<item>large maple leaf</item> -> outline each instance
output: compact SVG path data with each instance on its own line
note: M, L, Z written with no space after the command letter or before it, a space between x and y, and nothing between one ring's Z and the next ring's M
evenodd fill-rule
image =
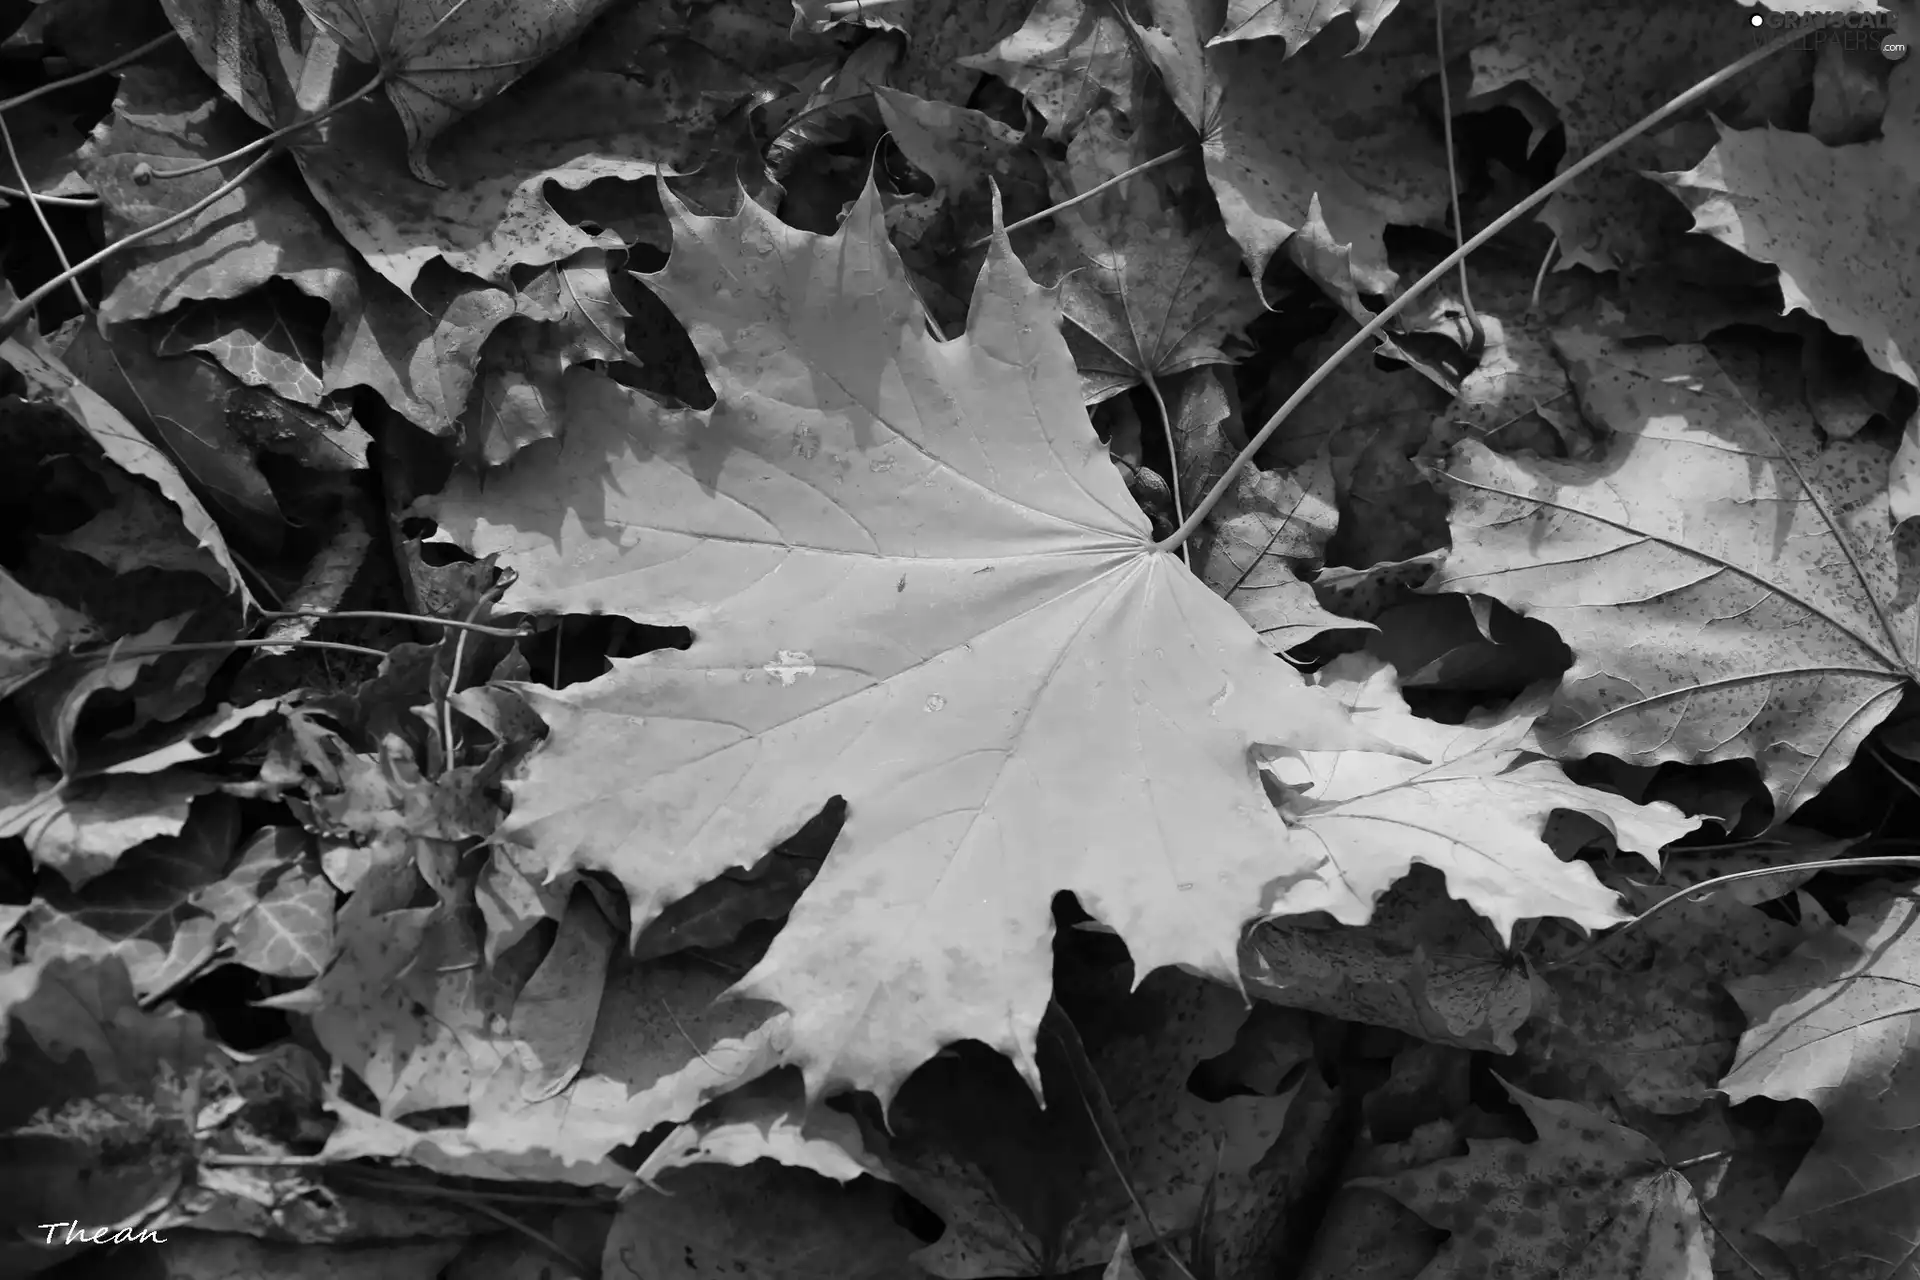
M1920 228L1911 216L1920 186L1920 67L1904 61L1891 72L1879 139L1835 148L1808 134L1772 129L1733 130L1719 123L1719 142L1693 170L1659 176L1694 212L1696 229L1754 259L1777 266L1785 312L1798 308L1860 342L1874 366L1920 387ZM1903 520L1920 514L1920 417L1912 420L1892 481L1894 516Z
M842 1083L890 1097L900 1079L945 1044L972 1037L1008 1053L1034 1079L1033 1040L1049 994L1052 895L1068 889L1126 940L1141 975L1174 962L1235 982L1238 932L1278 887L1318 874L1319 854L1299 854L1257 781L1251 748L1385 748L1268 652L1228 605L1154 544L1087 420L1053 294L1034 285L1000 236L976 284L967 333L948 342L933 337L869 188L831 238L789 228L750 202L731 219L695 217L669 195L676 245L666 270L644 278L686 323L717 395L711 411L669 410L604 378L582 378L559 441L531 445L505 474L458 481L428 507L448 536L519 571L504 608L608 612L695 629L692 646L619 661L603 678L558 692L524 687L552 734L516 784L508 832L561 867L605 868L629 889L636 930L716 874L751 863L839 792L850 811L834 851L764 958L736 989L793 1011L791 1054L813 1094Z
M1603 458L1580 463L1508 458L1469 441L1448 462L1453 549L1428 588L1488 594L1557 628L1576 658L1539 729L1543 745L1557 755L1605 752L1639 764L1755 759L1781 817L1818 792L1897 703L1915 670L1919 539L1891 532L1885 487L1891 451L1866 439L1822 440L1792 376L1729 347L1624 347L1598 335L1568 330L1554 339L1588 416L1615 432Z

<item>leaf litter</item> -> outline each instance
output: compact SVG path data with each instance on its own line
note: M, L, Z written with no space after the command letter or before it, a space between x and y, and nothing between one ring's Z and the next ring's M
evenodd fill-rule
M1787 14L1729 1L1681 13L1624 1L1595 14L1476 3L1431 4L1172 0L869 4L157 4L105 40L80 0L51 0L14 37L47 56L8 64L10 253L0 503L16 516L0 548L0 1046L15 1194L4 1268L97 1264L132 1237L167 1274L994 1275L1735 1275L1890 1280L1920 1239L1902 1109L1904 880L1912 812L1911 319L1899 252L1917 74L1886 36L1912 15L1861 3L1836 37L1777 52L1576 183L1392 322L1282 422L1179 549L1165 539L1325 356L1468 234L1683 87L1786 30Z

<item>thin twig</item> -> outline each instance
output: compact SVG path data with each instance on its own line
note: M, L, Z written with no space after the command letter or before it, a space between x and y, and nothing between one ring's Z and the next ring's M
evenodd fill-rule
M103 202L98 196L70 197L36 193L5 185L0 183L0 196L32 201L38 204L62 207L83 208L99 208Z
M451 705L451 696L460 678L468 636L475 625L474 621L504 587L505 583L496 583L476 599L466 620L468 626L458 631L451 670L439 701L439 710L443 751L442 776L453 768L457 749Z
M1529 301L1529 312L1537 314L1545 277L1556 255L1559 245L1559 238L1556 234L1550 242L1536 275Z
M0 102L0 114L14 109L47 94L112 72L143 57L178 37L176 32L170 28L167 32L108 62L31 90Z
M1167 404L1152 372L1146 369L1141 369L1142 379L1157 407L1162 423L1168 454L1169 483L1176 527L1184 520L1184 507L1173 423ZM1179 549L1183 562L1191 569L1191 560L1187 545L1183 543Z
M1610 155L1714 89L1802 37L1790 29L1775 40L1705 78L1546 183L1447 256L1366 323L1308 377L1256 433L1180 527L1153 546L1158 551L1170 551L1182 544L1226 493L1239 473L1295 410L1338 366L1378 334L1424 290L1445 276L1461 260Z
M1443 117L1443 138L1446 154L1448 177L1457 253L1465 236L1455 153L1452 102L1444 33L1444 0L1435 0L1434 12L1436 53L1440 64L1440 81ZM1485 347L1484 327L1471 301L1466 255L1462 252L1459 261L1459 285L1462 302L1471 330L1470 352L1476 360Z
M0 142L4 142L7 156L22 190L74 294L83 315L92 313L93 307L83 292L64 247L52 227L43 207L32 190L31 182L17 153L10 128L6 122L4 113L0 113Z
M95 267L134 244L191 219L244 184L277 155L277 151L269 150L251 163L237 175L188 207L150 226L128 233L70 269L52 278L21 299L0 318L0 342L11 337L39 303L67 281Z
M173 653L279 646L348 652L384 659L390 655L384 650L349 643L306 639L236 639L228 640L128 647L114 650L72 654L73 659L83 661L104 660L110 663L132 658L156 656Z
M305 617L328 619L382 620L434 625L505 638L520 638L532 633L526 628L495 627L463 620L397 611L371 610L260 610L262 618L296 618Z
M1184 154L1189 149L1184 145L1132 167L1093 187L1066 200L1005 226L1003 230L1008 234L1051 217L1060 212L1089 200L1132 177L1168 163ZM986 246L994 237L990 233L969 243L965 249L971 250Z
M1920 786L1905 776L1901 770L1897 768L1878 744L1869 742L1867 745L1869 753L1875 761L1903 787L1916 796L1920 796Z
M907 2L907 0L833 0L823 7L830 18L841 19L861 16L867 9L884 7Z

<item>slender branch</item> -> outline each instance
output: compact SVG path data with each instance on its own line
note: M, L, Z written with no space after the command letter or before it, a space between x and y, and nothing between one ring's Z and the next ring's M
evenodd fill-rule
M101 65L49 83L0 102L0 114L56 91L112 72L141 58L177 38L177 32L172 29L121 56Z
M126 647L114 650L73 654L73 658L80 661L103 660L110 663L138 657L148 657L174 653L262 647L290 647L347 652L384 659L389 656L385 650L342 642L310 640L235 639L229 640Z
M1440 83L1443 119L1443 136L1457 251L1465 236L1456 163L1453 123L1453 110L1444 33L1444 2L1436 0L1434 10L1436 54L1440 65ZM1463 253L1459 261L1459 284L1462 302L1472 334L1468 350L1471 358L1477 360L1485 345L1484 328L1471 299L1466 257Z
M1451 271L1458 262L1607 157L1717 87L1801 38L1800 32L1790 29L1768 45L1747 55L1692 86L1542 186L1461 245L1397 297L1323 362L1267 421L1213 485L1209 492L1174 533L1154 544L1155 550L1170 551L1184 543L1228 490L1234 479L1305 399L1348 357L1365 345L1421 293Z
M81 288L64 247L54 231L43 207L34 195L31 182L18 155L10 128L6 122L4 113L0 113L0 142L4 142L8 159L30 207L71 287L83 315L92 313L93 307Z
M0 318L0 342L11 337L44 299L72 278L94 268L130 246L191 219L205 209L239 188L277 155L277 151L269 150L251 163L233 178L183 210L147 227L129 233L68 270L52 278L21 299Z
M884 7L905 2L907 0L833 0L823 7L830 18L839 19L861 16L867 9Z
M10 186L0 184L0 195L17 199L28 200L41 205L89 209L100 207L103 202L98 196L70 197L35 193Z
M1184 521L1184 506L1181 488L1181 479L1172 419L1167 404L1152 372L1142 369L1142 378L1156 405L1161 419L1168 455L1169 483L1176 527ZM1184 564L1191 568L1191 559L1187 545L1183 543L1179 549Z
M1189 149L1183 145L1132 167L1093 187L1066 200L1005 226L1003 230L1008 234L1050 217L1093 198L1130 178L1166 164L1178 158ZM991 242L993 237L991 232L969 243L965 249L972 250L982 247Z

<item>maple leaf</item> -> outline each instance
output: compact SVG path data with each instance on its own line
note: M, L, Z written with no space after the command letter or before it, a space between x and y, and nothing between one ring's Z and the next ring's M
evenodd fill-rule
M353 0L300 0L309 16L359 61L381 67L385 91L406 132L408 167L421 182L442 185L427 162L427 147L449 127L527 73L589 25L613 0L386 0L368 4Z
M1276 69L1269 49L1251 41L1206 45L1218 24L1209 0L1154 0L1155 27L1140 35L1184 115L1199 133L1208 176L1228 230L1239 244L1254 280L1260 279L1272 254L1306 223L1316 195L1331 237L1352 248L1352 275L1366 293L1390 293L1394 279L1382 237L1388 223L1423 225L1442 216L1447 186L1445 159L1429 128L1405 101L1414 84L1431 72L1431 32L1417 23L1393 23L1363 54L1350 58L1327 42L1313 42Z
M729 983L708 965L676 956L640 965L616 956L600 975L569 970L572 981L548 987L557 999L520 1005L532 978L524 969L437 974L413 956L434 957L423 919L402 914L383 925L355 911L351 898L341 917L341 960L315 984L323 988L313 1026L324 1047L368 1082L381 1108L378 1115L336 1100L343 1124L328 1138L328 1158L397 1157L460 1176L513 1177L625 1187L632 1175L609 1154L657 1125L687 1121L707 1103L777 1067L787 1018L759 1001L719 1000ZM569 1023L568 1034L544 1045L524 1037L543 1018ZM571 1047L574 1071L558 1089L546 1068ZM430 1125L422 1114L444 1107L464 1108L463 1124Z
M1365 49L1377 28L1395 8L1400 0L1228 0L1224 26L1209 44L1274 37L1285 40L1289 57L1337 18L1350 12L1354 15L1358 39L1350 52L1357 53Z
M487 465L501 465L527 443L554 434L563 416L569 367L588 360L631 364L633 358L623 341L628 313L615 295L608 259L605 250L589 249L544 270L515 295L516 314L494 329L481 349L475 385L460 423L464 447Z
M1467 906L1448 896L1437 872L1418 867L1384 894L1365 927L1343 927L1321 919L1290 918L1267 921L1250 930L1242 946L1242 968L1250 993L1290 1008L1305 1009L1352 1021L1399 1029L1430 1042L1510 1054L1515 1050L1514 1034L1532 1013L1540 983L1523 960L1489 940L1483 923Z
M1130 1215L1130 1196L1114 1172L1123 1168L1158 1236L1178 1240L1197 1229L1210 1185L1216 1224L1261 1213L1281 1175L1266 1158L1284 1131L1295 1092L1204 1100L1187 1087L1197 1064L1229 1051L1248 1013L1239 997L1224 986L1175 971L1152 974L1119 1007L1093 1008L1084 1034L1058 1013L1050 1013L1041 1042L1049 1076L1048 1105L1042 1110L999 1061L944 1056L914 1078L891 1111L883 1157L897 1182L948 1222L948 1232L914 1259L926 1272L949 1280L1058 1274L1104 1261Z
M1911 159L1920 142L1920 73L1912 62L1901 62L1888 79L1888 97L1879 139L1836 148L1806 134L1767 128L1737 132L1716 120L1720 141L1691 171L1656 175L1694 212L1694 229L1778 270L1784 312L1801 309L1842 334L1858 338L1874 366L1920 387L1920 258L1909 212L1920 197L1920 176ZM1893 516L1900 521L1920 514L1920 416L1907 429L1893 477Z
M1469 1140L1469 1155L1440 1160L1397 1175L1356 1179L1354 1184L1382 1189L1435 1225L1453 1233L1437 1258L1420 1273L1421 1280L1470 1280L1489 1275L1582 1275L1598 1280L1706 1280L1712 1274L1709 1249L1698 1203L1685 1175L1669 1167L1655 1144L1640 1133L1608 1121L1577 1103L1537 1097L1505 1084L1536 1130L1537 1141Z
M1365 924L1375 900L1416 861L1443 872L1449 891L1488 919L1504 944L1522 918L1559 917L1599 929L1629 918L1588 865L1560 860L1541 838L1547 821L1556 808L1588 814L1612 829L1622 850L1642 853L1657 864L1659 850L1701 824L1667 804L1644 805L1569 781L1550 760L1525 758L1534 715L1521 706L1455 726L1413 717L1398 690L1391 666L1376 658L1348 654L1317 673L1315 683L1340 697L1354 712L1356 722L1427 757L1427 761L1306 751L1266 766L1289 794L1280 809L1299 837L1321 845L1327 866L1319 877L1281 889L1270 910L1274 915L1325 911L1346 924Z
M906 56L891 78L896 86L916 96L966 103L979 76L975 57L1021 29L1029 0L925 0L910 6L859 6L834 16L824 0L795 0L795 30L821 31L833 23L855 21L867 26L900 32L907 38Z
M1898 700L1914 669L1914 586L1920 575L1914 537L1891 532L1884 487L1889 451L1864 439L1822 442L1798 391L1773 383L1783 372L1727 347L1626 347L1585 332L1565 329L1554 339L1587 414L1614 432L1604 457L1580 463L1509 459L1469 441L1448 462L1445 485L1453 500L1453 548L1427 589L1485 593L1556 628L1576 657L1540 726L1542 746L1556 755L1604 752L1635 763L1755 759L1782 819L1831 780Z
M1228 606L1147 539L1146 524L1090 428L1052 298L1030 282L1001 236L977 282L966 335L935 340L880 219L871 183L834 237L790 229L750 202L731 219L697 218L669 196L676 245L666 270L643 278L685 321L718 396L711 412L673 411L598 378L570 397L563 440L535 446L483 489L463 476L423 505L450 538L519 571L503 609L606 612L698 629L690 650L659 650L568 690L520 689L551 730L519 781L505 832L545 853L551 870L604 868L628 888L636 933L671 903L731 867L747 866L839 792L851 811L834 853L740 990L793 1011L791 1061L803 1068L811 1096L840 1083L887 1095L942 1044L973 1037L1007 1053L1028 1072L1049 985L1052 894L1066 888L1125 938L1141 973L1175 962L1233 981L1238 930L1274 885L1315 874L1315 858L1295 859L1283 825L1258 791L1247 753L1257 743L1334 750L1376 743L1268 653Z
M1920 1202L1920 1151L1908 1110L1915 1061L1910 1044L1920 1021L1920 1007L1911 994L1920 953L1914 896L1897 890L1869 887L1848 903L1848 921L1810 937L1771 972L1728 982L1749 1021L1734 1064L1719 1086L1734 1103L1759 1096L1810 1100L1823 1114L1819 1137L1760 1229L1821 1275L1841 1280L1882 1280L1903 1273L1920 1245L1915 1208Z
M1186 208L1142 174L1111 191L1054 216L1060 230L1051 248L1061 272L1058 288L1087 403L1097 403L1143 382L1154 382L1204 364L1234 362L1246 349L1242 329L1265 309L1240 270L1239 253L1209 204L1203 211ZM1069 145L1067 164L1056 176L1056 192L1064 198L1095 188L1143 160L1141 134L1127 132L1109 109L1092 114Z
M1323 456L1293 473L1244 468L1210 515L1213 527L1196 562L1196 572L1240 613L1277 654L1287 651L1325 630L1351 628L1356 624L1321 607L1311 586L1296 570L1317 563L1338 524L1331 472Z
M441 257L454 269L501 287L510 287L512 267L560 262L587 248L627 248L617 235L590 233L558 212L546 194L549 184L573 193L603 179L634 180L710 167L730 181L735 166L718 123L735 102L751 96L752 85L741 83L732 98L703 95L690 110L670 96L667 83L646 85L620 74L548 68L473 114L435 148L434 165L449 185L435 188L414 182L386 111L371 101L353 102L295 137L294 153L312 192L345 238L373 269L408 294L429 262ZM751 178L759 168L756 160L741 176Z
M1677 86L1694 84L1753 50L1751 29L1742 18L1716 7L1676 6L1656 0L1624 0L1610 7L1605 23L1588 23L1558 7L1517 0L1474 0L1469 12L1479 37L1472 45L1472 95L1479 98L1524 81L1551 102L1565 128L1567 157L1584 157L1673 97ZM1643 261L1656 243L1661 206L1648 198L1655 189L1637 176L1659 153L1653 142L1641 138L1555 194L1538 216L1558 235L1564 261L1606 271ZM1449 40L1451 49L1466 50L1466 40Z
M626 1198L607 1238L605 1280L645 1280L692 1266L709 1274L794 1280L896 1280L915 1271L908 1258L922 1242L899 1222L895 1192L875 1179L842 1186L810 1172L762 1161L743 1169L708 1167L677 1171L664 1188L667 1194L641 1193Z
M1122 113L1133 114L1134 48L1120 9L1097 0L1038 0L1020 29L997 43L991 50L962 59L964 65L995 75L1025 95L1046 122L1046 136L1055 139L1070 138L1091 111L1108 97Z

